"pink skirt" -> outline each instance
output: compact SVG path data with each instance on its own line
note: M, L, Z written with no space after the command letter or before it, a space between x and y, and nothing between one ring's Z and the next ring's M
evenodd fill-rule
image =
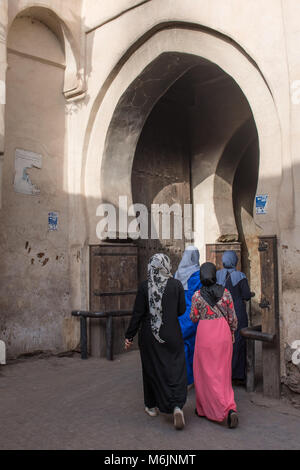
M200 416L204 416L211 420L221 422L227 417L229 410L237 411L231 379L232 371L232 356L233 348L231 331L227 322L224 318L209 320L200 320L197 329L193 366L196 397L196 403L197 411Z

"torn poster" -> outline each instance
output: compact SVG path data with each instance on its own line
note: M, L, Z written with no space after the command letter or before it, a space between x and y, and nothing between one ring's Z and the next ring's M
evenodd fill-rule
M24 194L35 195L39 195L40 191L31 181L29 176L26 171L31 168L35 168L42 169L42 155L29 151L20 149L16 149L15 156L15 171L14 188L16 192Z

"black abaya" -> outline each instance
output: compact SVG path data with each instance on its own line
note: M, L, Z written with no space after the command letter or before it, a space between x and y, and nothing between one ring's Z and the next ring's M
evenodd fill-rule
M144 281L139 287L130 324L125 335L127 339L132 339L139 329L139 345L142 365L145 406L149 408L157 407L162 412L171 414L176 406L182 408L186 401L187 391L187 376L185 358L184 343L178 317L184 314L186 309L184 289L181 283L171 277L167 282L162 299L162 319L163 323L160 329L160 336L165 342L160 344L154 337L151 329L148 296L148 282Z
M235 310L238 320L238 327L235 333L235 342L233 346L232 371L232 378L244 381L246 378L246 339L240 335L240 330L248 326L248 318L246 310L245 301L247 301L251 298L251 294L247 279L246 278L242 279L239 283L233 286L230 276L229 276L226 282L226 287L230 292L232 296Z

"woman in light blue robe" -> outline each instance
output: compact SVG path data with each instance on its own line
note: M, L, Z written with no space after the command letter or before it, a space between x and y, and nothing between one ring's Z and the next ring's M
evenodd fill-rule
M193 374L193 361L197 324L193 323L190 318L190 313L192 298L195 292L200 289L202 285L200 279L199 250L193 246L186 247L186 249L174 277L180 281L183 285L185 292L186 306L186 310L184 314L178 318L181 328L184 341L187 371L188 381L188 385L192 385L194 381Z

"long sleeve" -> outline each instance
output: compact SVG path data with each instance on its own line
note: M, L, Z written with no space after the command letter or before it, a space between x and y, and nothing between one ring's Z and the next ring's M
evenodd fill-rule
M239 284L240 294L241 298L246 301L250 300L251 296L251 293L247 279L248 278L245 278L241 280Z
M136 334L138 330L142 320L147 311L147 299L144 290L143 283L139 287L135 301L133 312L128 328L125 335L125 338L132 340Z
M187 285L188 289L186 291L185 289L186 310L184 314L179 319L182 331L183 337L185 340L195 336L196 328L197 330L197 325L191 321L190 316L191 306L192 302L192 298L195 292L201 288L200 275L198 270L189 278Z
M198 305L199 299L199 291L196 291L193 296L192 299L190 315L190 318L193 323L197 323L200 319L200 314Z
M178 308L178 316L180 316L184 314L186 310L186 307L185 292L181 282L179 280L178 282L179 289Z
M233 332L237 330L238 325L238 321L234 306L233 300L231 295L229 291L226 289L224 293L224 297L226 298L227 310L227 318L230 329Z

